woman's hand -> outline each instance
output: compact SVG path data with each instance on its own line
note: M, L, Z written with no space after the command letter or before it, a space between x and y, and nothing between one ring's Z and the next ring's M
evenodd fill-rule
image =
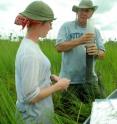
M50 76L51 81L56 82L60 79L60 77L56 75L55 76L54 74Z
M56 84L55 84L58 90L67 90L68 87L70 83L70 80L65 78L62 78L58 80Z

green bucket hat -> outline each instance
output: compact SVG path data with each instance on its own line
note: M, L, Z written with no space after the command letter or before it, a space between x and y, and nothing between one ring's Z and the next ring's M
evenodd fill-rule
M46 21L50 21L55 20L53 11L52 10L47 4L41 1L35 1L33 2L27 6L25 10L22 12L20 14L30 19L35 20Z
M74 5L72 8L72 11L77 12L78 12L79 9L84 9L82 8L86 9L84 8L88 9L89 8L94 10L95 11L98 7L99 6L94 6L92 1L90 0L81 0L78 6Z

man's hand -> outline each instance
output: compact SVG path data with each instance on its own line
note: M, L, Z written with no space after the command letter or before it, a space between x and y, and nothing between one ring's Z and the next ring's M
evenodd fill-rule
M98 48L97 48L95 43L89 43L87 44L86 45L86 53L87 51L88 55L92 55L97 56L99 52Z
M87 33L85 34L79 38L80 42L80 44L85 44L92 41L93 40L95 35L93 34L95 33Z

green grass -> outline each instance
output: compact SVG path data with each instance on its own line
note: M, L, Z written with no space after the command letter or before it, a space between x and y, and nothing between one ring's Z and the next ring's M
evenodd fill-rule
M16 124L15 113L16 92L15 89L15 81L14 77L15 73L15 63L14 65L16 52L20 43L16 42L2 41L1 39L0 44L0 124ZM85 104L81 103L78 99L74 97L74 98L70 100L73 102L73 106L70 107L70 109L71 113L64 113L65 110L63 110L62 105L60 101L61 96L60 92L56 92L53 96L55 111L56 112L54 120L54 124L82 124L83 121L89 116L91 109L91 104ZM117 74L116 76L117 68L117 53L117 43L111 42L109 42L105 44L106 50L106 56L104 60L102 61L98 60L96 66L96 70L100 73L102 77L101 78L103 83L106 90L106 96L108 96L113 90L117 88ZM47 55L51 62L52 66L52 73L59 74L61 61L61 54L56 51L55 46L55 42L50 40L46 40L46 41L40 43L40 45L45 54Z
M104 83L106 91L106 95L107 95L115 89L117 88L117 74L116 76L117 69L117 65L116 67L117 63L117 58L116 60L117 56L117 53L116 55L117 49L117 42L113 43L115 42L108 42L110 43L105 44L106 50L106 55L104 60L100 62L100 60L97 61L97 67L96 65L97 69L97 72L98 70L101 74L102 78L102 82Z

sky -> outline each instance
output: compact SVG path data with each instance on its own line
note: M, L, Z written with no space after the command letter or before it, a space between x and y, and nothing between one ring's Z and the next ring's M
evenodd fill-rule
M109 39L115 40L113 39L117 38L117 18L116 14L117 10L117 0L93 0L94 5L98 5L98 8L94 14L93 17L95 20L95 25L100 31L102 36L105 41ZM12 32L14 36L23 35L25 35L25 30L23 31L22 32L21 27L14 24L15 17L19 14L18 13L22 12L28 4L36 0L0 0L0 34L2 34L2 36L7 36ZM49 32L47 37L50 38L56 38L58 31L60 27L63 23L67 21L71 21L75 19L76 18L76 14L72 11L72 6L74 5L78 5L80 1L81 0L41 0L43 1L49 5L53 10L56 18L58 19L53 22L52 30Z

